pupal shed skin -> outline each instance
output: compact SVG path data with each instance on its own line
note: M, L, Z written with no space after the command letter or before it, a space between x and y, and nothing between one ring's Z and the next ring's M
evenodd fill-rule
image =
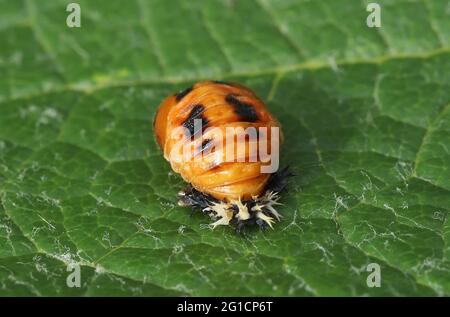
M224 152L226 147L217 149L222 152L217 153L213 147L218 142L225 142L222 136L202 134L208 128L212 127L223 130L230 127L255 128L265 127L269 132L272 127L279 128L280 134L279 144L283 139L280 124L268 110L264 103L248 88L238 84L218 81L203 81L195 84L163 100L158 109L153 126L157 142L171 166L189 184L186 189L180 192L179 205L200 209L215 221L210 225L212 229L220 225L234 225L239 233L246 226L257 225L261 228L272 227L274 222L280 220L281 216L274 207L278 205L279 193L285 189L290 173L287 168L272 174L262 172L260 167L264 164L259 157L251 163L248 159L248 151L245 151L245 161L226 162ZM180 136L182 143L194 147L200 152L207 153L199 159L179 161L174 159L171 154L177 144L171 134L178 127L190 132ZM248 149L250 140L244 139L235 146ZM194 121L201 122L201 133L195 129ZM268 133L269 140L272 135Z

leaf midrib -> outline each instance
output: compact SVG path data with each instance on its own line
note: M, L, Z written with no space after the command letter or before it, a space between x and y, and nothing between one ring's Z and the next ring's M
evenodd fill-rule
M372 58L344 59L335 60L332 64L329 62L311 60L296 64L293 64L282 67L270 67L266 69L261 69L257 71L233 72L218 74L212 79L216 79L249 78L264 76L274 76L274 80L279 81L283 76L292 72L301 71L314 71L324 69L333 69L337 66L362 65L381 65L387 62L397 60L420 59L428 59L440 55L450 54L450 48L440 48L424 53L409 53L380 55ZM137 86L158 85L177 85L186 84L205 79L211 79L213 75L208 78L198 77L171 77L152 79L114 80L108 81L107 83L87 84L85 78L76 83L69 83L56 88L30 93L23 94L6 98L0 101L0 104L18 100L26 100L35 98L46 95L67 92L76 92L90 94L102 90L112 88L124 88ZM273 96L276 92L271 90L267 97Z

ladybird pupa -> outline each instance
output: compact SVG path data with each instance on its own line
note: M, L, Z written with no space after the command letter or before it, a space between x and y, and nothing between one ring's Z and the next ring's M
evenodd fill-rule
M286 187L286 178L291 175L287 169L281 171L270 169L269 159L274 159L274 154L279 155L278 151L283 140L281 126L277 120L268 110L265 104L250 89L238 84L218 81L202 81L164 99L159 106L154 122L154 131L157 142L174 171L179 174L190 185L180 193L179 205L199 208L213 219L212 229L219 225L235 225L239 231L246 226L256 224L264 228L280 220L281 216L274 207L278 203L279 193Z

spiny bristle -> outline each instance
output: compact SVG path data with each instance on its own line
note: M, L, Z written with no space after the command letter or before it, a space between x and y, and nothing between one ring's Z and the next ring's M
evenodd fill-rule
M246 220L250 218L250 215L247 206L242 203L241 200L242 199L240 199L236 201L232 201L231 204L233 204L237 206L239 211L236 216L237 219L242 220Z
M210 229L215 229L217 226L222 225L229 225L231 219L227 218L228 217L223 217L211 224L208 225L212 228Z
M220 225L234 225L238 234L247 227L257 225L262 229L269 227L273 228L273 224L283 218L276 209L276 205L281 205L278 201L280 198L280 192L285 190L287 183L287 179L293 175L287 167L271 176L263 194L258 196L253 196L251 199L242 201L241 199L233 200L228 202L217 199L210 195L200 192L190 185L183 190L179 192L179 206L191 206L193 210L200 210L205 214L210 216L215 221L207 226L212 229Z
M228 225L232 223L237 225L237 230L240 231L243 227L256 223L263 229L266 225L272 228L276 218L279 222L281 216L275 209L273 206L278 205L277 201L279 198L278 193L272 192L266 192L265 194L259 197L252 197L252 200L248 201L242 201L241 199L233 200L227 203L225 202L211 202L207 207L202 209L204 213L210 214L208 215L216 221L209 225L213 229L220 225Z
M230 222L233 218L233 213L231 209L229 204L222 202L213 202L211 205L203 209L203 211L210 214L212 218L217 219L219 219L210 225L212 229L213 229L220 225L229 225Z
M261 219L273 229L273 223L275 222L273 218L266 215L262 212L259 212L255 215L257 215L257 217Z
M273 206L276 205L281 205L278 201L280 197L277 192L267 191L264 195L256 199L256 203L254 207L251 209L254 211L261 211L265 210L272 214L279 221L282 217L276 210Z

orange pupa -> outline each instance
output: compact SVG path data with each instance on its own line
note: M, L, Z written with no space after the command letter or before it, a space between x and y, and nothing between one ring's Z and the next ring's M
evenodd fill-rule
M245 226L256 224L263 228L270 226L282 216L273 207L278 204L279 194L286 186L289 173L287 169L279 171L273 169L274 153L279 159L279 149L283 139L280 123L268 110L265 104L248 88L238 84L218 81L202 81L164 99L159 106L154 122L154 134L166 160L170 163L173 170L180 175L190 185L180 193L179 205L198 208L215 220L211 227L234 224L239 232Z

